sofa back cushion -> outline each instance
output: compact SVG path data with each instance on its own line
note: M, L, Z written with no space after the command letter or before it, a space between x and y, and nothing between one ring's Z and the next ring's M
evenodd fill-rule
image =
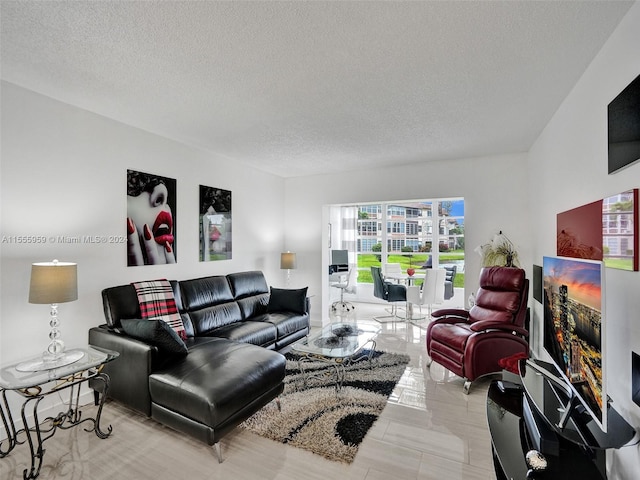
M226 277L224 276L211 276L207 277L180 281L180 288L183 308L188 313L205 308L230 302L234 300L232 292Z
M107 325L111 328L121 328L121 319L138 319L142 317L140 309L139 302L135 289L131 284L112 287L107 288L102 291L103 307L105 317ZM181 311L182 307L181 299L177 280L170 281L178 310Z
M195 331L196 336L209 334L216 329L242 320L242 315L238 303L234 301L211 306L201 309L189 312L188 315Z
M241 311L242 317L244 319L252 318L253 319L258 317L267 313L267 305L269 301L269 293L263 293L243 298L237 301L238 304Z
M238 304L235 300L230 284L226 276L210 276L195 279L180 281L180 288L184 312L189 318L194 330L195 335L207 335L214 330L229 324L243 320L242 313Z
M265 278L261 271L246 271L227 275L227 278L231 287L234 298L237 300L251 296L269 293L269 289Z
M243 319L252 318L256 318L267 313L267 304L269 300L269 289L265 277L261 271L247 271L226 275L235 298L239 305Z

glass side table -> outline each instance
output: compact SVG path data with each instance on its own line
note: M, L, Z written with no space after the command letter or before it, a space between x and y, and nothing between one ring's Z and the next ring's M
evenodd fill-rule
M53 436L58 429L68 429L88 422L87 431L94 431L99 438L105 439L111 434L112 426L108 427L106 432L100 428L100 419L109 384L109 376L102 372L102 366L118 357L118 352L91 346L87 348L69 350L77 359L73 363L56 368L33 371L24 367L37 362L42 358L35 357L27 361L0 367L0 417L8 437L0 443L0 458L6 457L17 445L27 442L31 453L31 469L24 469L23 479L33 479L38 477L42 464L45 451L43 447L44 442ZM42 399L51 394L69 389L69 402L67 411L60 412L56 417L47 417L41 421L38 416L38 407ZM96 417L82 419L79 404L81 385L93 379L92 388L101 388ZM20 430L16 430L12 412L7 397L8 390L15 392L24 399L20 410L23 426ZM26 439L18 440L23 433Z

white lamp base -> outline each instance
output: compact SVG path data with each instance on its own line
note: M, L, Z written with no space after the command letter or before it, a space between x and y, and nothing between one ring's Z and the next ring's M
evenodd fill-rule
M73 363L81 359L84 355L83 351L71 350L64 353L58 358L49 360L41 358L23 362L16 366L16 371L27 372L32 372L45 370L49 370L62 367Z

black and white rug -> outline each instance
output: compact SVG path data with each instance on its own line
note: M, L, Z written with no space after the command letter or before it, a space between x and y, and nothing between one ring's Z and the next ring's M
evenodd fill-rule
M334 461L352 462L364 437L383 410L391 393L404 372L409 359L408 355L374 351L373 356L373 369L366 360L346 367L345 378L342 388L336 392L334 367L320 361L303 363L306 374L312 373L314 378L310 378L305 387L295 354L287 353L287 369L284 391L280 398L281 412L273 401L243 423L242 427L262 436L290 445L305 449Z

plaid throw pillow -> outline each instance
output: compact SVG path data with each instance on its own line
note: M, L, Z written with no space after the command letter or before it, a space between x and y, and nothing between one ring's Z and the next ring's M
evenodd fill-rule
M166 279L160 279L151 281L133 282L132 285L136 290L141 312L142 319L157 319L165 321L178 335L181 339L186 339L186 332L180 315L177 308L171 285Z

